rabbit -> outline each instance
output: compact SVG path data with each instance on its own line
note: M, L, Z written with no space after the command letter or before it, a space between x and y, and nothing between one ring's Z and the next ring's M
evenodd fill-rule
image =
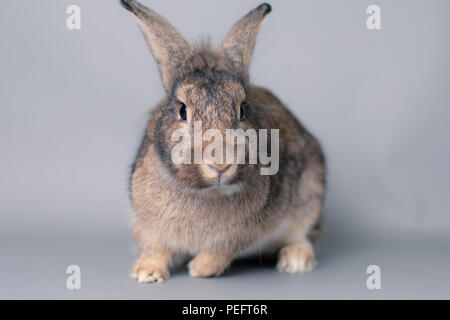
M318 141L269 90L249 84L248 68L259 28L271 10L271 6L265 2L252 10L234 25L216 49L208 41L195 46L188 44L181 34L164 18L135 0L121 0L121 4L134 15L158 68L166 96L152 111L130 175L130 194L134 236L138 250L138 258L130 275L140 283L163 282L169 278L169 269L180 254L193 257L187 265L191 277L208 277L221 275L235 259L260 253L277 256L276 268L283 273L295 274L312 271L317 265L313 244L320 232L326 173L324 154ZM261 163L225 164L204 162L198 163L174 163L171 151L175 144L171 137L177 129L192 133L194 121L201 121L203 130L214 128L222 132L226 129L278 129L279 168L275 174L261 175ZM204 149L207 144L201 142L200 150Z

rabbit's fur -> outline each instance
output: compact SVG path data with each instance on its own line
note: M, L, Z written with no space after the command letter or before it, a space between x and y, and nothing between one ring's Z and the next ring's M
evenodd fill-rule
M177 254L188 254L194 256L188 265L191 276L219 276L236 257L256 252L279 253L277 268L282 272L297 273L313 270L316 264L311 241L318 234L325 189L325 170L324 157L319 144L270 91L249 84L247 71L259 27L271 8L269 4L262 4L238 21L226 36L220 47L214 50L210 45L190 46L173 26L159 15L135 1L122 0L122 4L137 18L142 32L158 65L167 96L153 111L131 174L131 199L133 215L133 231L139 250L139 257L131 275L140 282L164 281L169 275L168 267ZM235 164L223 174L224 183L217 183L214 175L202 164L174 164L171 159L171 135L177 127L192 131L192 120L202 120L203 129L215 128L221 131L230 128L279 129L279 171L273 175L260 175L259 164ZM247 101L244 120L239 122L239 106L243 100ZM180 101L187 107L187 122L180 119Z

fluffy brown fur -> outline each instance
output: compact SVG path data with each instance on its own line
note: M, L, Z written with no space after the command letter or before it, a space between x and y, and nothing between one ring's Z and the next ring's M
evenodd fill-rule
M173 26L159 15L135 1L122 0L122 4L137 17L143 34L158 65L167 96L153 111L132 171L131 180L131 197L134 220L134 234L139 250L139 258L132 273L139 282L164 281L169 275L169 265L173 257L181 252L195 256L188 265L191 275L204 277L222 274L235 257L251 253L255 248L270 252L279 252L278 268L281 272L296 273L312 270L316 264L314 253L309 237L317 236L325 188L325 171L324 158L319 144L270 91L248 84L248 67L259 27L271 8L267 3L258 6L235 24L217 50L208 45L196 47L189 45ZM236 164L223 174L225 181L221 186L202 164L187 164L175 165L171 160L171 150L174 145L170 138L173 131L179 127L193 133L192 123L197 120L203 121L203 130L214 128L224 133L226 129L279 129L279 172L270 176L260 175L259 164ZM184 103L188 116L187 122L180 119L179 110ZM245 118L240 120L240 104L246 101Z

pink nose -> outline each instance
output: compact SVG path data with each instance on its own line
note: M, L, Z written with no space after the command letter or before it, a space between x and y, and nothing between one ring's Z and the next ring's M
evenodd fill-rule
M231 164L213 164L207 163L208 168L212 171L215 171L219 176L226 171L231 167Z

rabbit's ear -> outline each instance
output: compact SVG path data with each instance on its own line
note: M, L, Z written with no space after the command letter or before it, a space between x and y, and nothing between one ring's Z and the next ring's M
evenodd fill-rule
M170 91L177 67L185 55L192 49L181 34L163 17L138 2L134 0L121 0L121 4L128 10L132 12L137 17L140 28L153 56L156 61L161 75L162 81L167 91Z
M236 23L227 34L220 47L219 48L219 52L228 56L236 67L243 72L247 79L247 71L255 43L258 31L265 17L271 10L271 5L264 3L251 11Z

